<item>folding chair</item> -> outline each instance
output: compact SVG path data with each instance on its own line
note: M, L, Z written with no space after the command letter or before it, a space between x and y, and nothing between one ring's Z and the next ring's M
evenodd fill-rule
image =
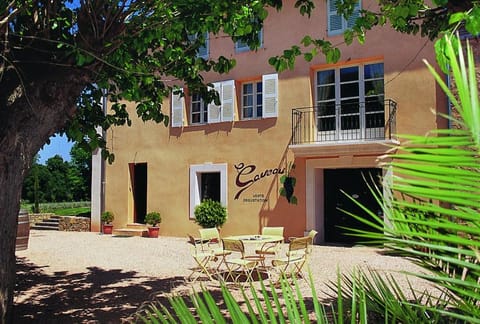
M315 237L316 237L318 233L317 231L312 229L312 230L309 231L308 236L309 238L310 236L310 241L308 245L307 252L309 254L311 254L312 249L312 245L314 245L315 241Z
M314 244L315 240L315 238L318 233L317 231L312 229L313 230L310 230L307 236L308 238L309 236L310 240L308 244L307 253L310 254L312 250L312 245ZM288 237L289 241L291 241L297 237ZM293 253L298 253L298 251L296 252L294 251Z
M192 271L186 280L191 280L193 283L203 275L207 275L208 279L213 280L212 274L216 274L215 270L209 267L209 263L215 261L215 255L210 251L203 251L200 240L194 238L192 235L188 234L188 243L192 245L191 250L191 254L196 264L196 266L191 269Z
M217 266L217 270L219 270L223 261L223 257L225 253L230 254L231 252L224 251L222 244L220 236L218 229L214 227L215 228L203 228L199 229L200 238L202 249L206 252L210 252L214 254L220 261Z
M283 241L281 242L269 242L262 244L260 248L255 250L255 253L263 257L262 266L265 266L264 260L266 256L273 256L277 255L278 251L279 251L280 245ZM262 235L282 236L283 238L284 234L284 227L263 227L262 230Z
M243 243L241 240L229 239L222 239L223 247L225 252L223 262L227 269L227 273L224 279L228 281L229 277L232 281L238 284L240 276L244 274L247 282L253 281L252 274L256 267L259 260L256 256L250 258L245 255L245 248ZM240 272L239 274L235 275L236 272Z
M290 241L287 252L285 257L277 258L272 259L272 265L275 270L279 272L279 279L283 276L290 277L296 276L297 277L299 276L303 278L302 269L304 265L307 261L307 250L312 237L306 236L307 237L294 238Z

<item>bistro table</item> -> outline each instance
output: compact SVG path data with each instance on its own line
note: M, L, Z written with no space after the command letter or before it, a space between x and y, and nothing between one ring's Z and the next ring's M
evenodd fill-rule
M284 237L280 235L269 235L247 234L242 235L237 235L225 237L225 239L241 240L244 243L246 252L245 259L256 261L260 263L264 269L265 267L264 260L265 262L265 257L262 255L255 254L255 249L260 246L266 243L281 243L284 241Z
M239 235L224 237L227 239L231 239L240 240L245 244L254 244L259 245L257 244L272 243L279 243L283 242L284 238L283 236L277 235L251 235L247 234L245 235Z

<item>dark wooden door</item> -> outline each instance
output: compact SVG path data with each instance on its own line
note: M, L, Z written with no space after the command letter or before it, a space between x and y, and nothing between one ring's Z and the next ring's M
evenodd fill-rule
M370 183L374 180L379 185L380 181L381 169L371 168L364 168L362 169L328 169L324 170L325 199L325 241L331 243L350 244L354 244L366 239L351 236L345 234L346 230L342 227L361 229L370 229L368 226L342 211L345 210L365 218L370 218L370 216L346 196L343 192L352 197L377 214L379 214L380 208L367 185L366 180Z
M132 189L134 208L133 207L134 215L134 222L145 224L145 219L147 204L147 163L138 163L129 165L130 170L130 174L132 185Z

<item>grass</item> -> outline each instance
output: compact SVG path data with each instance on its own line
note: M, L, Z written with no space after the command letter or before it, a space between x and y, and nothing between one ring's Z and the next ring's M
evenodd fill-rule
M59 209L55 211L55 214L61 216L90 216L90 211L91 211L90 207L78 207L74 208L71 208Z
M57 215L64 216L85 216L89 217L91 208L90 206L90 202L71 202L49 203L40 203L39 207L41 213L53 213ZM33 208L33 204L29 203L21 202L21 209L28 210L26 211L32 212Z

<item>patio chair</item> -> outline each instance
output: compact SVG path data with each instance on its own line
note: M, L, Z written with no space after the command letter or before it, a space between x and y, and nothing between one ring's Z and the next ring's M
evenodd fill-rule
M187 279L192 281L192 283L204 275L206 275L208 279L213 280L212 274L213 276L216 272L216 269L209 267L210 263L215 261L215 255L210 251L204 251L202 248L200 239L195 239L192 235L188 234L188 242L191 246L191 254L194 260L196 265L191 269L191 272Z
M223 262L226 266L227 272L224 278L225 282L229 279L238 284L242 274L245 275L245 281L249 282L253 281L252 275L259 261L257 256L249 257L245 255L245 248L243 243L241 240L231 239L222 239L224 254Z
M307 251L311 237L305 236L306 237L294 238L290 241L287 252L285 257L275 258L272 261L272 265L273 269L279 273L279 278L284 276L288 278L294 276L304 278L302 271L303 267L307 261L308 252Z
M210 252L214 254L220 261L217 266L217 270L219 270L221 266L225 253L229 254L229 252L226 252L223 248L220 236L218 229L214 227L215 228L203 228L199 229L200 239L201 244L202 248L205 252Z
M315 241L315 237L316 237L318 233L317 231L312 229L313 230L310 230L307 236L308 238L309 236L310 240L308 244L307 253L309 253L310 254L312 250L312 245L313 245ZM291 241L297 237L289 237L288 240ZM295 251L292 253L297 253L300 251L295 252Z
M283 242L284 241L280 242L267 242L263 244L257 249L255 251L256 254L262 256L264 260L266 256L273 256L277 255L278 252L281 245L279 244ZM262 230L262 235L284 236L284 227L263 227ZM261 265L265 266L265 264L263 260Z

